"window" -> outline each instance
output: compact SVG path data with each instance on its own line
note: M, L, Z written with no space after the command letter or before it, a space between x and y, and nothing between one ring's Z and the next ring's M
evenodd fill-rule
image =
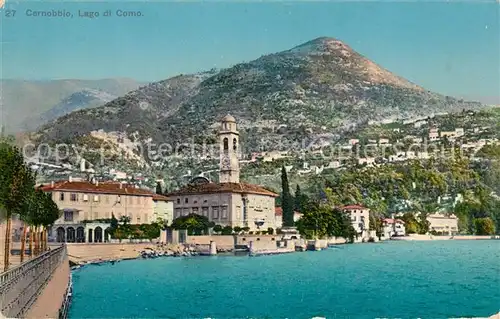
M176 208L175 212L175 216L176 218L181 216L181 209L180 208Z
M187 205L188 201L188 198L185 198L185 202Z
M70 195L70 200L73 201L78 201L78 194L73 193L71 194Z
M219 218L219 207L214 206L213 208L212 206L212 218L216 219Z
M64 194L62 191L60 194L60 201L64 201Z
M227 214L227 206L225 206L221 208L221 210L222 218L225 219L228 217Z
M183 216L187 216L189 213L189 208L184 208L183 211Z
M83 197L83 201L88 201L88 195L84 194Z
M99 200L99 196L98 195L94 195L94 202L98 202Z
M177 198L177 204L180 204L180 200L181 202L180 198Z
M223 146L224 150L228 150L228 138L224 138L223 142Z
M208 207L202 207L202 215L208 217Z
M72 222L73 220L73 211L65 211L64 214L64 221Z
M235 137L233 140L233 150L235 150L236 152L237 148L237 140Z
M116 203L121 203L121 199L120 195L118 195L116 201Z
M199 211L197 207L196 207L192 209L192 213L195 214L199 214Z

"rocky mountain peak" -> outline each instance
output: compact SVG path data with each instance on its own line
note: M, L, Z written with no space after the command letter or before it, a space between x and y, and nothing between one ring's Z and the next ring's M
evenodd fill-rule
M335 54L340 52L345 55L351 54L353 51L350 47L341 41L335 38L331 37L319 37L317 38L297 46L287 51L292 53L312 55L319 54Z

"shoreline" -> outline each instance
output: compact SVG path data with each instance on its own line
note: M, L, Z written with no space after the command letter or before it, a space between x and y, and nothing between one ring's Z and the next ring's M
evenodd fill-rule
M71 269L71 273L72 272L76 270L80 270L86 266L91 265L99 266L102 265L109 263L116 262L120 262L124 260L143 259L150 259L148 258L143 258L140 254L136 257L132 258L126 258L111 260L100 260L90 261L82 265L81 265L76 269ZM474 316L467 317L465 316L463 317L457 316L453 318L460 319L500 319L500 313L496 313L490 316ZM180 257L199 257L204 255L199 254L201 255L179 256ZM246 257L252 257L249 253ZM268 254L261 254L263 255L257 255L259 256L263 256ZM166 255L162 257L174 257L172 256L166 256ZM70 302L68 309L68 311L71 306ZM338 245L332 245L334 247ZM292 253L291 251L287 253ZM323 250L327 250L329 249L325 249ZM157 258L153 258L151 259L155 259Z
M388 240L395 241L433 241L454 240L458 241L469 240L500 240L500 235L488 235L484 236L472 235L458 235L450 236L428 235L412 234L408 236L396 237L391 238Z

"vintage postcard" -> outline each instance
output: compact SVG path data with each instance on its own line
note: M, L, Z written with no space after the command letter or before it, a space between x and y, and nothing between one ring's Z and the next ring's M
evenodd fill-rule
M0 313L6 318L271 318L275 319L344 318L500 318L500 5L497 0L363 1L299 1L177 0L140 1L0 0L0 255Z

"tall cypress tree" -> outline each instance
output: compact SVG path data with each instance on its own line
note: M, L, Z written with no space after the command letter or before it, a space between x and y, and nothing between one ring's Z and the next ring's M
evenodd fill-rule
M156 189L156 194L161 195L163 195L162 187L160 182L157 182Z
M295 210L302 213L302 204L303 196L302 196L300 187L297 183L296 188L294 196L295 194Z
M283 226L288 227L294 227L294 217L292 195L291 197L289 186L287 174L285 167L283 165L282 170L282 174L281 178L282 184L282 202L281 204L283 212Z

